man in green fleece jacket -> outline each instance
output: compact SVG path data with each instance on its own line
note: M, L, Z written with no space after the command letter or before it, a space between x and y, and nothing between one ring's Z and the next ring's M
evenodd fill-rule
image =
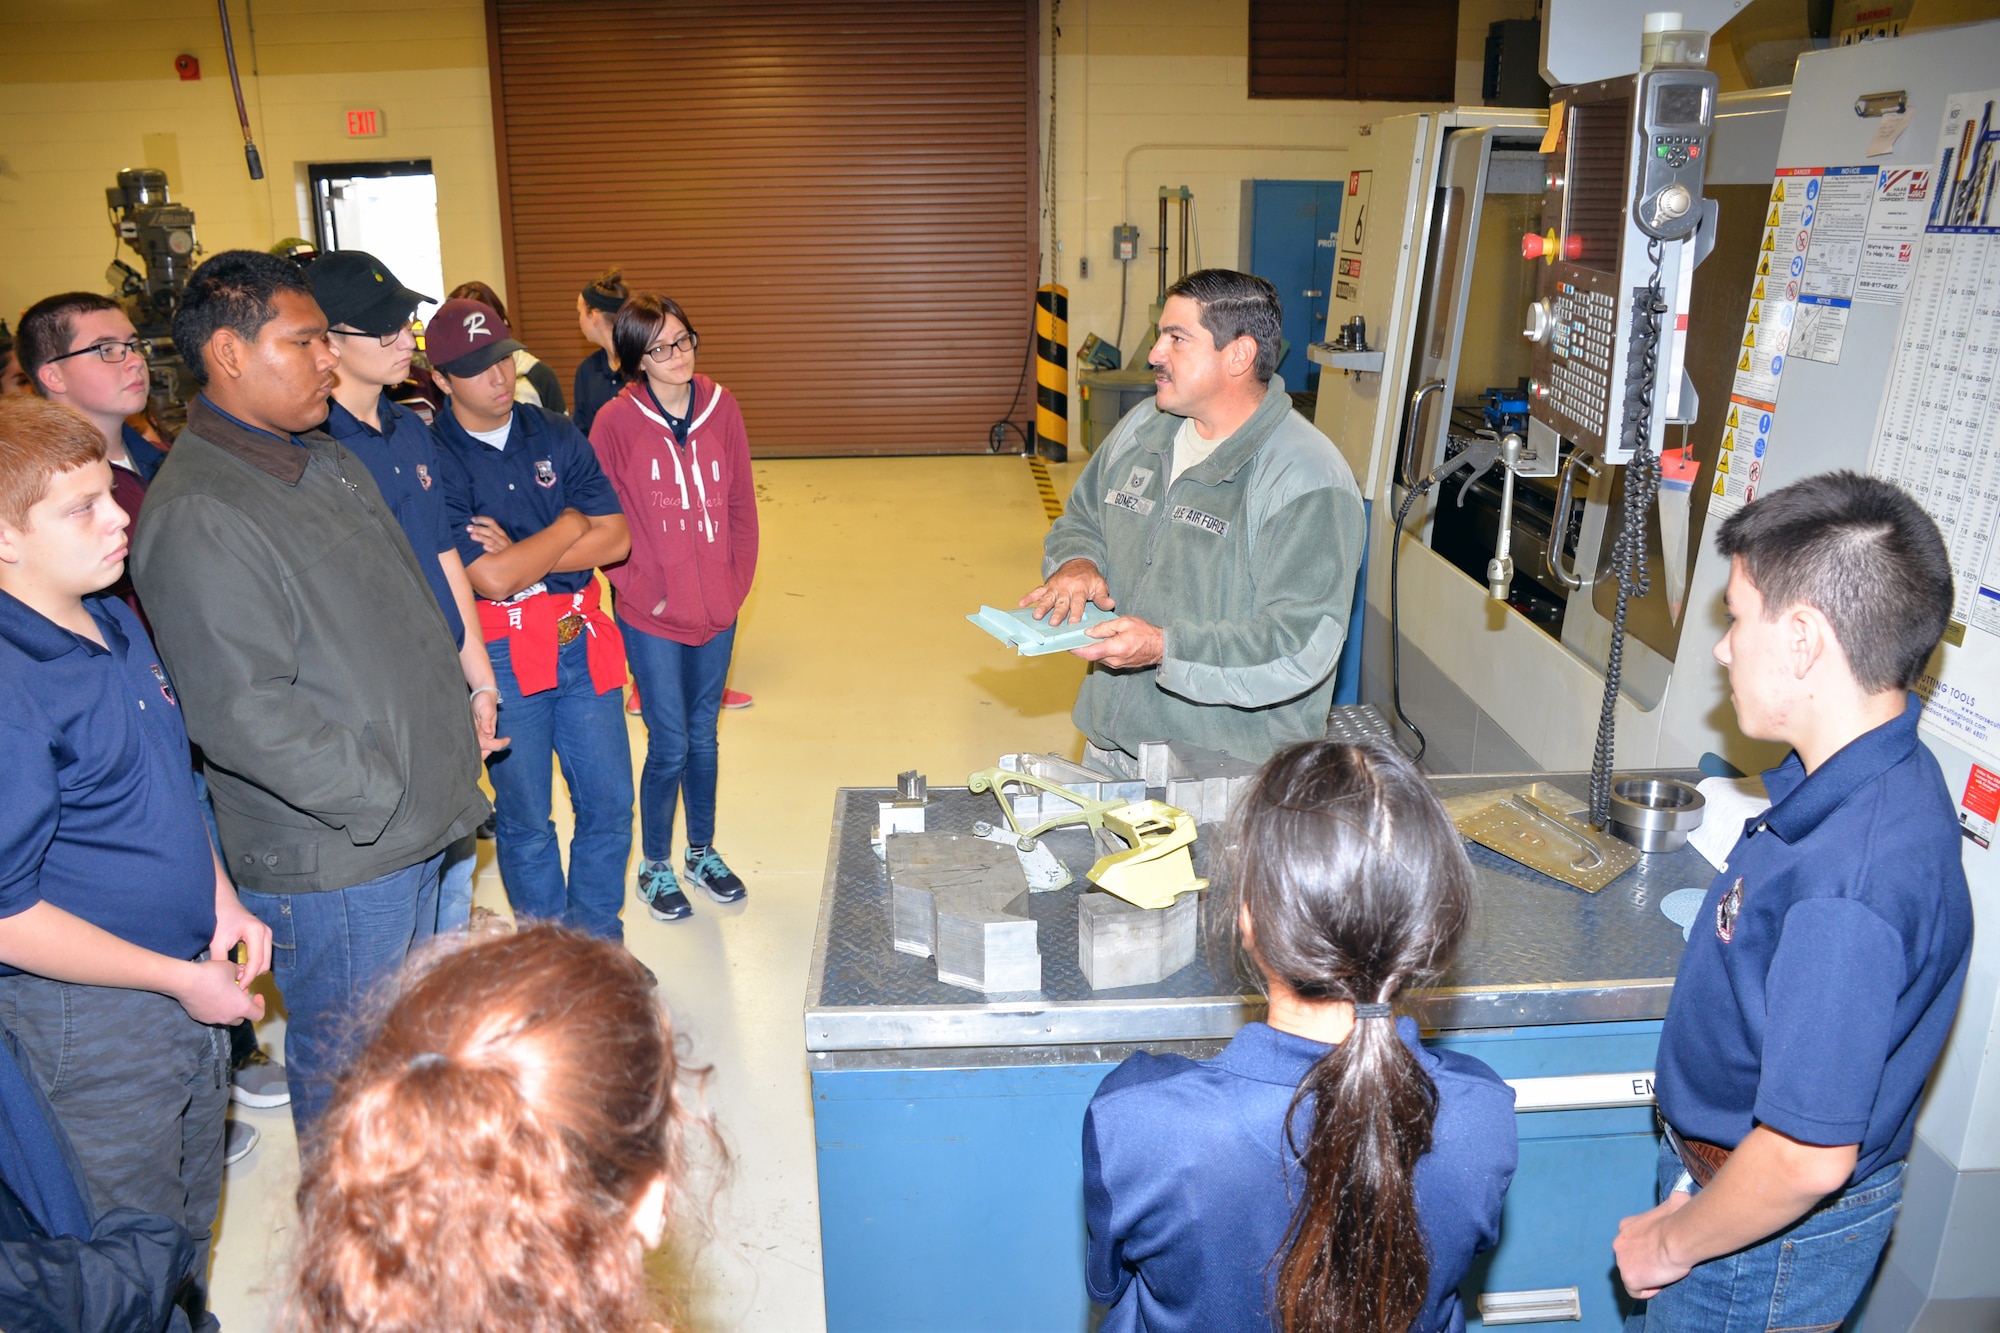
M1089 740L1087 762L1134 776L1141 742L1177 739L1260 763L1287 743L1324 735L1365 536L1363 501L1347 464L1333 444L1294 410L1276 371L1281 337L1278 293L1262 278L1227 270L1200 270L1170 287L1149 364L1156 371L1157 397L1126 415L1085 467L1045 543L1044 582L1020 601L1053 624L1079 622L1088 603L1123 613L1089 631L1098 642L1074 651L1094 665L1079 694L1073 719Z

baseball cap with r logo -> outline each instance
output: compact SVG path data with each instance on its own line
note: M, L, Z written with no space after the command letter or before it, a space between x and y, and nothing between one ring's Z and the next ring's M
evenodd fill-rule
M425 351L432 365L448 375L463 378L478 374L522 348L506 324L490 306L468 299L457 299L446 302L432 317L425 328Z

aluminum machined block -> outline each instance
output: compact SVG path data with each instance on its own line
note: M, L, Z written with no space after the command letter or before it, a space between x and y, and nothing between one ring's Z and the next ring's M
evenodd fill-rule
M1144 910L1110 893L1086 892L1078 896L1078 960L1085 979L1094 990L1158 983L1192 962L1197 952L1200 893L1184 893L1168 908Z
M1018 885L1010 897L1007 889L947 888L936 892L935 933L939 981L985 992L1039 991L1041 987L1041 956L1038 949L1038 925L1028 914L1028 889Z
M983 991L1039 991L1041 972L1037 925L1028 914L1028 885L1014 848L968 834L924 832L891 834L885 841L885 859L890 887L894 947L899 952L938 958L939 981Z
M1175 741L1141 742L1139 757L1144 783L1149 787L1165 789L1165 803L1189 813L1199 825L1227 820L1235 802L1255 778L1259 766L1222 752Z
M1087 799L1135 801L1146 799L1145 783L1137 779L1122 779L1080 765L1054 754L1017 753L999 756L998 767L1035 776L1057 784ZM1032 824L1080 809L1077 804L1036 788L1022 787L1010 797L1016 818L1024 824Z

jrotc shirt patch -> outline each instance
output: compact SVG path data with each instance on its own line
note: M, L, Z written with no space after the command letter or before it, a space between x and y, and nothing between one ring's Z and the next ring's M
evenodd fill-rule
M1739 876L1718 903L1716 911L1716 935L1726 945L1732 941L1735 927L1741 908L1743 893L1743 879Z
M535 460L534 467L537 484L545 489L555 487L557 480L557 475L550 459Z

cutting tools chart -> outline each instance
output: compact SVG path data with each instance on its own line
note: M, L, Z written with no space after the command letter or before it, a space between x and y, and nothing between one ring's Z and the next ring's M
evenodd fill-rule
M1973 753L1989 767L2000 766L2000 558L2000 412L1991 388L2000 362L2000 89L1948 97L1929 192L1927 223L1915 262L1894 352L1895 360L1878 419L1870 469L1907 489L1938 522L1951 558L1957 594L1943 649L1919 688L1927 700L1923 726Z

